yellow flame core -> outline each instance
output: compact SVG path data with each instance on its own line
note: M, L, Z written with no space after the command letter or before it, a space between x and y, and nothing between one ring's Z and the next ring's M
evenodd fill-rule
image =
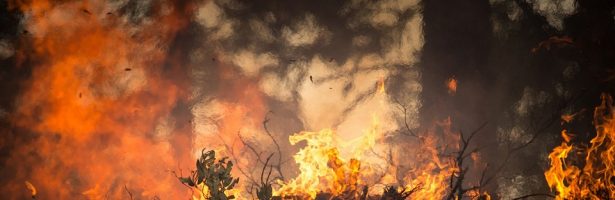
M274 191L274 195L285 197L289 197L303 199L314 199L319 192L328 193L335 196L345 193L358 191L358 185L361 184L361 158L376 145L376 142L380 137L379 133L380 121L375 113L372 118L372 126L360 137L350 141L338 141L334 131L330 129L325 129L315 132L304 131L290 136L289 141L293 145L304 141L307 145L294 155L294 159L299 168L298 176L287 182L280 182L280 188ZM338 148L346 148L353 145L351 153L353 157L349 159L344 159L340 154ZM377 82L376 95L386 95L384 77ZM369 167L362 169L370 171Z
M615 199L615 147L614 143L615 139L615 120L612 115L614 111L611 97L607 95L602 95L602 104L595 108L594 115L594 122L596 131L596 135L590 142L590 146L585 149L585 157L583 161L584 165L582 168L576 166L580 162L574 162L567 160L569 153L575 149L572 144L568 144L569 140L565 137L565 141L559 146L554 148L549 157L551 165L549 169L545 172L545 177L549 187L557 192L556 199L560 200L567 199ZM567 135L564 130L561 135Z
M345 191L351 190L355 190L359 180L359 172L360 162L356 159L351 159L347 162L342 160L336 147L337 143L334 137L334 132L330 129L326 129L316 132L302 132L289 136L290 143L294 145L303 140L308 144L296 154L294 158L299 167L299 175L292 180L286 183L282 183L282 187L276 191L276 195L285 196L290 196L306 198L315 198L318 192L327 192L334 195L338 195Z
M366 184L363 178L372 175L377 170L368 165L362 167L360 159L365 156L381 137L378 133L379 122L378 117L373 117L372 127L360 138L355 141L337 141L334 130L326 129L316 132L301 132L290 136L290 143L294 145L300 142L305 142L306 146L297 153L294 158L299 167L299 172L297 177L287 182L280 182L281 187L273 193L278 196L297 199L314 199L321 192L336 196L350 192L357 192L362 184ZM387 163L388 168L377 183L388 185L403 184L407 188L418 188L409 198L416 199L437 200L446 196L451 174L459 174L459 167L455 165L454 160L441 157L441 149L437 148L442 141L431 135L421 138L420 146L415 149L416 160L410 170L400 170L397 163ZM353 158L345 159L339 154L338 147L344 147L353 142L358 143L353 152ZM481 197L480 191L476 191L476 195ZM452 132L447 135L454 135ZM486 193L481 196L486 197ZM400 177L403 181L399 181Z
M378 144L388 137L382 134L380 117L375 112L372 117L371 126L358 138L349 141L339 140L334 130L326 129L314 132L305 131L291 135L288 139L293 146L303 141L306 145L294 155L294 159L298 166L298 175L293 179L284 182L278 181L279 187L274 189L274 195L284 198L299 199L315 199L319 193L324 193L344 199L358 199L363 185L370 185L370 195L377 194L382 194L382 189L377 186L392 185L404 186L407 190L415 189L409 198L413 199L438 200L444 198L448 191L451 175L459 174L459 168L451 157L442 156L442 152L459 150L459 136L450 131L451 120L449 118L440 123L436 123L434 129L442 128L446 137L440 138L434 134L435 130L418 137L415 145L395 147L387 144L385 149L378 149ZM384 78L376 84L376 95L385 95ZM474 162L479 162L479 154L473 155ZM380 105L384 106L384 96ZM481 196L480 191L476 191L477 196ZM399 163L405 159L408 163ZM482 196L489 197L485 192Z

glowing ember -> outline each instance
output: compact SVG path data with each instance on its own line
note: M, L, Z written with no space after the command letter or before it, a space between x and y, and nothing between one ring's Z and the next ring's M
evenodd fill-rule
M586 110L583 110L585 109L581 110L577 112L573 113L569 113L563 114L561 116L561 122L562 120L561 124L568 123L572 122L576 117L578 115L581 113L582 113Z
M561 116L562 123L563 122L570 123L574 118L575 115L573 114L565 114Z
M456 93L458 84L457 80L454 76L450 78L446 81L446 86L450 95L454 95Z

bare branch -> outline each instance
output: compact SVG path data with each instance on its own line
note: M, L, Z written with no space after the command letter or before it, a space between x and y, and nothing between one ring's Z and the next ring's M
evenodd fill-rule
M251 185L252 184L257 184L257 183L251 174L251 173L246 172L241 166L239 162L239 160L235 154L234 149L226 143L226 142L219 134L218 136L219 138L222 143L227 151L229 152L231 159L235 161L237 169L241 172L243 176L247 178Z
M451 174L451 177L449 185L451 189L449 195L447 195L446 199L461 199L466 192L473 190L482 188L482 184L469 188L463 188L463 184L465 176L468 171L468 167L464 167L464 162L466 158L470 155L465 153L470 145L472 140L476 134L480 132L488 123L485 122L471 133L466 139L462 131L459 131L461 145L461 149L457 153L455 160L455 164L459 169L458 175L459 176L455 177L455 173Z
M275 167L282 181L283 180L285 179L281 169L282 161L282 152L280 146L277 141L273 136L268 129L267 124L268 123L270 119L266 116L270 113L272 113L270 110L265 117L262 124L263 124L263 127L267 134L275 145L278 152L278 163Z
M402 132L403 134L414 137L418 137L418 135L413 132L410 128L408 124L407 118L407 110L406 106L397 100L398 99L393 98L394 102L398 105L400 109L404 114L404 125L406 129L407 133Z

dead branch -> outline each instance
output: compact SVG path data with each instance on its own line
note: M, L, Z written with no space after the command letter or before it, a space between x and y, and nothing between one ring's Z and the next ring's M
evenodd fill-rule
M262 124L265 131L272 141L276 147L276 149L278 152L278 164L274 166L279 175L281 180L283 180L285 179L281 169L282 161L282 152L280 146L277 141L273 136L268 129L267 124L268 123L270 119L266 116L270 113L272 113L272 111L269 111L265 117Z
M531 133L531 138L521 144L514 147L509 146L506 155L503 160L490 177L486 179L484 183L480 183L483 185L486 185L495 179L496 175L500 173L507 165L508 161L512 158L512 156L521 150L525 148L534 142L539 137L545 133L546 131L560 120L560 114L563 110L571 105L580 98L584 94L580 94L574 97L566 98L562 99L558 105L556 105L554 111L544 120L538 120L530 119L530 125L524 130ZM533 114L530 118L534 118Z
M468 155L466 152L471 143L472 140L476 134L480 132L487 124L486 122L474 130L466 139L462 131L459 131L461 142L461 149L457 153L455 160L455 164L459 169L458 174L455 178L455 174L451 174L451 179L449 187L452 189L446 199L461 199L465 193L472 190L479 189L483 185L476 186L469 188L463 188L465 176L468 170L468 167L464 167L464 162Z
M235 154L234 149L226 143L226 142L218 133L217 135L227 151L228 151L231 158L233 160L237 163L236 167L242 175L247 178L251 185L256 184L258 184L257 183L251 174L251 173L246 172L241 166L237 157Z
M404 123L407 133L402 132L402 134L403 134L414 137L418 137L418 135L413 132L410 128L408 124L407 118L407 109L405 105L400 102L395 98L393 98L394 101L398 106L403 113L404 117Z

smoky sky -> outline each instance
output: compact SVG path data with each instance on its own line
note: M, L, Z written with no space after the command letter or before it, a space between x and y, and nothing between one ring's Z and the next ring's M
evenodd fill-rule
M487 123L473 146L480 147L485 162L498 167L511 147L535 139L530 145L514 154L501 172L492 168L486 172L496 177L489 187L497 199L508 199L528 193L549 191L541 175L548 164L546 155L559 140L560 114L580 112L582 117L567 128L584 133L591 132L591 110L599 101L600 92L613 93L615 55L615 4L609 1L540 0L514 1L486 0L474 1L452 0L421 1L417 0L283 1L255 1L219 0L174 3L175 8L187 8L180 18L181 26L168 40L157 38L143 41L144 46L167 54L156 72L185 92L156 120L147 139L160 137L162 141L174 144L188 145L187 150L174 152L185 157L195 157L203 147L228 151L241 148L233 145L242 139L264 153L274 152L273 146L278 145L286 152L279 156L287 165L282 172L288 176L296 172L296 165L289 160L300 147L289 143L288 136L301 131L316 131L327 128L334 129L343 140L357 139L370 127L373 116L380 118L385 146L401 140L400 131L407 127L416 132L426 130L432 123L451 117L453 129L468 133ZM0 18L0 91L1 147L0 162L8 162L18 147L41 139L37 131L15 124L12 117L22 104L22 98L35 70L46 67L35 60L27 59L35 47L27 40L50 33L33 29L28 11L16 9L3 0ZM87 12L114 15L123 20L122 32L143 32L148 25L157 23L158 1L120 1L109 3L92 3L104 9ZM133 67L130 72L113 75L111 86L122 89L125 93L149 87L142 76L136 75L141 68ZM572 37L573 45L540 46L550 37ZM451 78L457 79L459 87L453 95L448 90L445 82ZM3 168L13 172L27 163L6 163ZM6 176L0 183L7 185L25 177ZM185 143L167 136L179 133L189 138ZM378 83L384 83L386 96L378 96ZM120 69L141 65L127 58L127 66ZM266 132L270 130L272 137L280 144L273 144ZM145 53L137 54L145 60L149 59ZM55 9L67 9L59 4ZM237 161L247 165L250 161ZM267 120L267 130L262 127Z

